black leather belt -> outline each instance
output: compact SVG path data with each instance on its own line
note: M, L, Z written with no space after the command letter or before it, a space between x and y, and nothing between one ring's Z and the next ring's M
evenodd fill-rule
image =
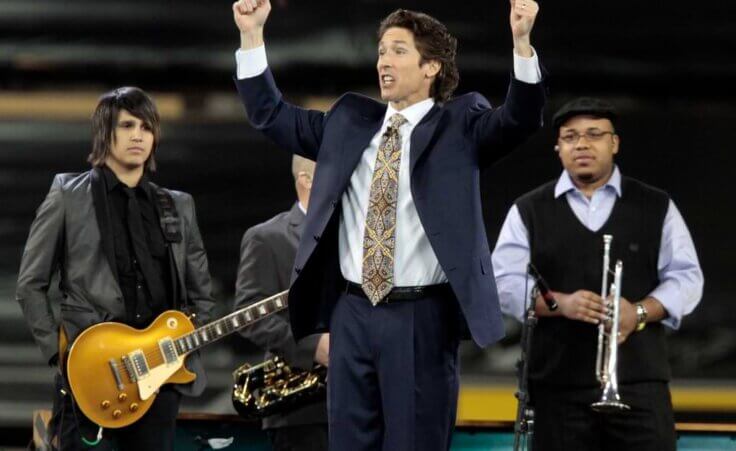
M435 296L450 293L451 289L449 283L444 283L435 285L404 287L393 287L389 294L380 301L380 303L389 303L401 301L410 301L432 296ZM363 298L368 299L360 285L346 280L346 285L345 292Z

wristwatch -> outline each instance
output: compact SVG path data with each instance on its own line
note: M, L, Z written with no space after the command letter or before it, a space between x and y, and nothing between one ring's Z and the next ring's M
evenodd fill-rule
M635 329L637 332L643 330L646 325L646 321L648 314L646 307L641 303L636 303L636 318L637 324Z

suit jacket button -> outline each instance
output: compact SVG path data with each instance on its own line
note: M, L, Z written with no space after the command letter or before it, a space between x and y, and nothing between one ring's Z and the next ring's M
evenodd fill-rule
M300 274L301 270L301 268L299 267L295 267L294 270L297 275Z
M318 242L319 242L319 241L321 237L320 235L315 235L314 238L315 241Z

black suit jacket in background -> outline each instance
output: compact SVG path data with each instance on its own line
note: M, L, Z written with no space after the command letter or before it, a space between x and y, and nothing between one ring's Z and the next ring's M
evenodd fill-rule
M266 222L254 226L247 230L242 239L234 309L238 309L289 288L291 273L305 217L296 202L289 211L281 213ZM283 357L288 365L304 369L311 369L318 340L320 335L316 334L308 336L296 343L292 334L289 322L288 312L284 311L264 319L242 330L241 335L266 351L265 359L276 355ZM274 415L263 420L263 428L270 428L327 422L325 401L305 406L283 415Z

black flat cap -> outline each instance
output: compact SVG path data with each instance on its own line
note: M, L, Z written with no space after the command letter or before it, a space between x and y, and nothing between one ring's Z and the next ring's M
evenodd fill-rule
M581 115L588 115L596 117L609 119L614 125L618 116L615 107L611 104L603 100L597 98L581 97L572 100L563 105L553 116L553 126L556 130L571 117Z

